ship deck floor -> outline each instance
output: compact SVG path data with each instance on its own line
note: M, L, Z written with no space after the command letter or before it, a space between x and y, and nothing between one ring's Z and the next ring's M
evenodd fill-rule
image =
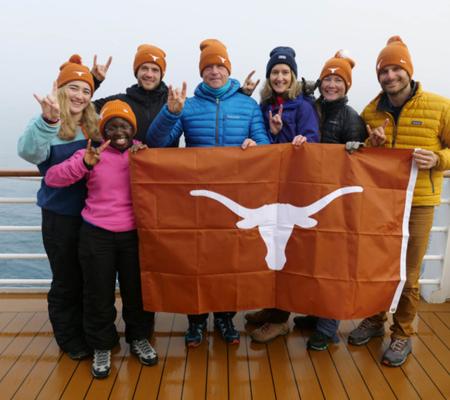
M196 349L187 350L184 344L184 332L188 324L184 315L165 313L157 314L153 343L159 355L159 363L153 367L143 367L134 356L130 356L129 349L123 338L123 321L118 317L117 324L121 335L120 344L113 352L111 376L103 380L92 379L90 372L90 359L75 363L60 351L54 339L47 313L45 296L36 294L0 294L0 399L171 399L239 399L384 399L450 399L450 302L442 304L428 304L422 301L415 323L417 333L413 338L413 353L401 368L391 368L380 365L379 360L389 341L388 335L371 341L366 345L358 347L347 345L346 338L359 321L343 321L339 328L340 343L331 345L327 351L317 352L307 350L305 345L310 332L294 329L286 337L281 337L266 345L253 343L247 333L242 312L237 314L234 321L241 332L241 344L228 346L216 335L210 318L206 342Z

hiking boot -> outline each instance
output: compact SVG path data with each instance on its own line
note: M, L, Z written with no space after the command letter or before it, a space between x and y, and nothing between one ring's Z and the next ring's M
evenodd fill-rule
M222 337L227 343L234 344L240 344L240 334L235 328L231 317L227 316L225 317L214 318L214 325L219 331Z
M94 352L94 356L92 365L91 372L94 378L101 379L106 378L110 374L111 368L111 350L99 350L95 349Z
M366 318L360 323L358 327L351 331L348 339L348 343L354 345L358 346L366 344L371 338L376 337L382 337L385 333L384 324L377 323L368 318Z
M307 315L305 316L298 316L293 318L293 322L294 322L296 328L301 329L315 329L317 324L318 318L318 317Z
M130 346L130 352L136 355L141 363L142 364L148 366L155 365L158 361L158 357L156 352L147 339L141 339L139 340L132 340Z
M66 353L68 356L70 358L75 361L79 361L89 357L92 355L92 351L91 350L87 348L85 348L75 351L69 351Z
M258 311L246 313L245 316L246 321L249 323L257 325L258 324L263 324L267 322L271 316L272 312L272 310L268 309L263 309Z
M333 338L332 338L325 334L319 331L315 330L308 340L306 344L308 349L309 349L317 351L323 351L328 349L328 344L334 342Z
M271 341L277 337L285 335L289 332L289 328L287 323L265 323L260 327L252 331L250 335L253 341L260 343L266 343Z
M407 339L392 339L389 347L383 355L382 359L382 363L389 366L393 367L397 367L401 365L406 361L409 354L411 353L412 349L411 339L409 338Z
M206 328L206 322L200 323L193 323L189 322L189 326L188 329L185 334L185 342L188 347L197 347L202 343L204 331Z

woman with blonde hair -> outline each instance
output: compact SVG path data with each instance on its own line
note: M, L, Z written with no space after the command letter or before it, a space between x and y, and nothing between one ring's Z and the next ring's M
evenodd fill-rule
M269 60L266 69L266 81L261 92L261 107L266 128L270 133L273 143L291 143L298 146L306 142L319 142L319 133L318 119L310 99L302 93L302 84L297 80L297 64L295 58L295 51L289 47L276 47L271 51ZM255 342L267 343L279 336L287 334L289 330L287 322L291 312L275 309L266 309L246 314L247 322L262 325L249 334Z
M91 352L85 341L82 319L82 276L78 256L79 229L81 224L81 211L84 205L86 190L85 182L78 182L66 188L49 188L43 178L37 195L37 204L42 208L42 234L44 246L48 257L52 273L52 281L48 296L48 304L49 316L57 343L70 358L77 360L87 357ZM50 167L65 160L78 150L86 147L88 139L99 140L96 111L90 101L94 91L94 82L90 71L81 61L81 56L74 55L62 65L51 94L44 97L34 95L41 107L42 113L31 120L18 142L18 155L38 167L40 174L44 177Z

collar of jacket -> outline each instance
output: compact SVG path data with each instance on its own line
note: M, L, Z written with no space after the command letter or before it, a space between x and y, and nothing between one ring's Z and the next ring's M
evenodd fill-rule
M240 87L240 83L236 79L230 78L229 77L230 87L227 92L223 94L220 98L221 102L222 101L234 95L235 93L239 91ZM216 98L207 92L204 91L202 87L202 83L201 83L196 87L195 92L195 96L214 102L216 102Z
M381 92L379 101L377 105L377 111L392 113L396 107L393 106L389 100L388 96L385 92ZM420 92L420 83L413 80L411 80L411 92L409 96L401 107L401 108L412 98L419 92Z
M336 100L330 101L328 101L321 96L320 96L318 100L318 102L323 112L331 111L332 110L343 107L344 106L348 103L348 98L349 97L345 96Z
M165 96L167 97L168 89L165 83L162 80L159 85L153 90L146 90L141 87L137 84L135 84L130 87L126 89L126 94L131 98L139 102L145 102L155 98L159 98Z

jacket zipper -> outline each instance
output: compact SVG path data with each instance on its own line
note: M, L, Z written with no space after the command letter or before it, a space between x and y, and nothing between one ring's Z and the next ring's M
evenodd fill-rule
M216 128L215 132L216 146L220 145L219 144L219 98L216 98L216 106L217 104L216 111Z

